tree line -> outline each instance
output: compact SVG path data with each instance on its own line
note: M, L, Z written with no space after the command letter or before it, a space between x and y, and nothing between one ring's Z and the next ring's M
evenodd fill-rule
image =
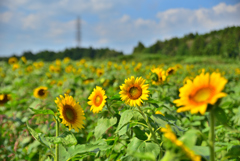
M228 27L224 29L216 31L212 31L209 33L204 34L200 35L198 33L194 34L192 33L188 34L181 38L174 37L174 38L168 40L162 41L158 41L154 44L148 47L145 47L140 41L136 47L134 47L133 54L144 53L160 54L165 55L171 56L182 55L196 56L209 55L219 55L224 57L239 58L240 58L240 27L234 27L236 26L232 27Z
M102 58L117 57L124 54L122 53L124 52L119 52L108 48L94 49L92 47L86 48L81 48L78 47L74 48L68 48L63 51L56 52L47 50L41 51L35 54L30 51L25 51L21 56L17 56L13 55L18 58L19 58L23 56L26 57L27 60L31 60L36 61L34 60L52 61L58 59L63 59L66 57L68 57L74 60L77 60L83 58L93 58L91 59L98 58ZM9 57L0 57L0 60L7 61Z

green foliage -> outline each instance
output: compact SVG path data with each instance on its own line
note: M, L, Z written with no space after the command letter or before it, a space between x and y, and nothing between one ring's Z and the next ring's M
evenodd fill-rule
M112 57L117 57L123 55L123 54L124 53L113 50L112 50L108 48L98 49L94 49L91 47L89 48L74 48L66 49L63 51L58 52L50 51L46 51L48 50L38 52L33 54L31 51L25 51L21 56L15 56L18 58L20 58L22 56L25 56L27 60L30 60L37 61L35 60L51 61L58 59L63 59L66 57L68 57L74 60L85 58L103 58L101 59ZM8 60L8 58L6 57L0 57L0 61L3 60Z
M115 124L117 123L117 118L112 118L108 119L106 118L102 118L100 119L99 119L96 127L94 131L94 135L96 139L98 139L102 137L102 136L105 132L105 131Z
M131 141L129 145L128 144L127 152L129 155L133 155L135 157L139 157L137 158L144 159L155 160L157 157L160 151L160 148L158 144L144 141L142 140L137 139L139 138L133 137ZM134 153L136 152L137 154Z
M158 54L134 54L130 56L122 56L118 59L76 61L72 60L68 62L60 61L59 72L50 70L52 65L56 66L57 62L44 62L42 67L34 66L37 62L29 60L26 64L19 60L20 68L13 70L13 65L0 61L0 82L1 86L0 93L11 94L11 99L0 107L0 160L40 160L54 160L56 147L59 146L59 160L98 160L124 160L128 161L143 160L179 161L190 160L183 148L166 137L162 129L169 125L176 139L196 155L200 155L203 161L210 158L208 137L210 133L208 111L204 115L187 112L176 113L177 108L173 101L179 98L179 90L185 83L186 76L191 79L200 74L204 68L206 72L218 72L228 80L223 92L227 94L219 103L214 110L215 121L215 146L216 160L239 160L240 131L240 83L239 62L233 59L223 58L216 56L197 56L190 57L184 56L171 57ZM58 117L59 113L55 101L56 97L69 93L81 106L85 112L84 128L76 132L72 126L70 131L68 126L62 123L63 119ZM129 76L143 77L149 85L149 95L148 100L144 100L141 107L132 107L123 102L119 93L120 87ZM97 85L103 88L107 97L106 103L98 113L92 113L91 108L88 104L90 94ZM151 69L158 66L165 71L170 67L174 67L177 71L168 77L162 85L152 85ZM47 86L49 95L44 99L35 98L32 91L40 86ZM181 39L175 39L170 43L188 47L188 42L181 43ZM56 119L59 123L59 136L55 138L56 132ZM163 41L150 50L154 50L163 47ZM96 72L99 67L105 71L99 77ZM134 69L140 61L142 66L139 70ZM185 38L196 38L200 35L189 35ZM32 72L27 70L28 66L33 66ZM212 51L222 50L221 45ZM73 70L69 71L65 70L70 66ZM163 114L156 114L159 110Z
M240 38L240 27L238 26L236 27L228 27L224 29L217 31L212 31L208 33L201 35L191 33L181 38L172 38L168 40L163 41L159 41L159 40L154 44L148 47L145 47L139 42L138 46L134 48L134 53L155 54L167 55L176 56L176 55L180 56L189 55L193 56L212 55L218 55L224 57L236 58L240 59L239 45L240 41L239 36Z

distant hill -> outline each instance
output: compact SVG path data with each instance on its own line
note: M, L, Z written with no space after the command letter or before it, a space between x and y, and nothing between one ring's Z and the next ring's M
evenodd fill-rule
M184 55L194 56L209 55L220 55L224 57L228 57L235 58L237 57L240 58L240 28L239 26L237 27L228 27L224 29L216 31L212 31L209 33L204 34L200 35L196 33L196 34L191 33L181 38L176 37L169 40L162 41L158 41L154 44L148 47L145 47L140 41L136 47L134 47L133 54L143 53L150 54L160 54L169 56Z
M88 48L77 48L79 47L75 48L66 49L63 51L58 52L50 51L47 50L39 52L35 54L34 54L30 51L22 52L24 53L20 56L14 56L18 58L22 56L25 56L27 60L35 60L33 61L40 59L46 61L52 61L58 59L62 59L66 57L68 57L74 60L80 59L83 58L105 58L121 56L124 54L122 52L114 51L116 50L111 50L107 48L97 49L93 49L92 47ZM2 60L6 61L10 57L0 57L0 61Z

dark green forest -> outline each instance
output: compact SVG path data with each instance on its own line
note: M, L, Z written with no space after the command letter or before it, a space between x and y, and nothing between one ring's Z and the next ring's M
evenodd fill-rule
M200 35L198 33L194 34L192 33L188 34L181 38L176 37L168 40L162 41L158 41L154 44L149 47L145 47L140 41L133 51L133 54L144 53L159 54L169 56L179 56L183 55L188 56L201 56L216 55L224 57L236 58L240 58L240 26L236 27L228 27L224 29Z
M65 49L64 51L57 52L45 50L46 51L41 51L35 54L30 51L26 51L20 56L15 56L14 54L15 57L20 58L21 56L25 56L27 60L31 60L36 61L34 60L52 61L58 59L63 59L66 57L68 57L74 60L77 60L83 58L93 58L91 59L98 58L103 58L116 57L122 55L124 53L113 50L111 50L107 48L97 49L93 49L92 47L88 48L80 48L76 47L76 48ZM7 61L9 57L0 57L0 61L2 60Z
M215 31L201 35L197 33L193 34L193 33L188 34L181 38L175 37L171 39L163 41L158 40L156 43L146 48L140 41L138 44L133 50L133 55L140 54L158 54L166 56L208 56L208 55L225 57L230 58L236 58L240 59L240 26L233 27L228 27L224 29ZM62 59L68 57L74 60L85 58L106 58L123 56L123 52L112 50L108 48L99 49L87 48L80 48L76 47L76 48L65 49L64 51L56 52L47 50L36 53L32 53L31 51L27 51L23 52L21 56L13 56L18 57L25 56L29 60L36 60L40 59L46 61L52 61L56 59ZM3 60L7 61L9 57L0 57L0 61Z

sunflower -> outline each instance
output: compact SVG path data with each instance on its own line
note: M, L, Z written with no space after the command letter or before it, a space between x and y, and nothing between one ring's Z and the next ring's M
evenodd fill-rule
M148 97L149 91L147 90L149 86L148 84L144 84L146 80L141 77L137 77L135 80L134 76L131 76L131 78L125 79L125 84L124 84L121 86L120 87L121 91L119 93L122 100L123 101L125 101L125 103L131 106L137 106L135 105L142 106L140 105L144 102L141 100L148 100Z
M71 59L69 57L65 57L63 60L63 61L65 64L69 62Z
M105 92L101 87L97 86L96 87L94 90L88 98L91 101L88 101L88 104L91 105L91 109L90 110L94 113L99 113L99 111L101 111L104 106L105 105L107 96L105 96Z
M14 71L20 67L19 64L15 63L17 64L13 64L12 69Z
M40 98L43 99L47 97L48 93L47 89L49 88L42 86L39 87L34 89L34 95L36 98Z
M88 84L94 82L94 79L92 78L87 78L89 79L85 79L83 82L83 84Z
M98 76L99 77L103 75L104 74L104 70L99 68L96 70L96 72Z
M157 85L162 84L166 79L165 71L163 69L159 68L155 68L151 70L152 72L152 77L151 75L152 79L152 84Z
M82 121L86 119L84 115L84 111L83 110L79 104L79 102L77 102L72 98L74 97L67 95L69 94L65 94L65 98L61 95L60 94L60 99L57 97L55 101L58 107L58 111L60 112L60 117L62 120L62 124L63 124L69 127L69 131L70 130L73 128L77 133L80 129L84 128L83 126L84 122Z
M10 64L14 64L18 62L18 59L16 57L12 57L8 59L8 63Z
M0 94L0 106L5 104L6 103L10 100L10 95L8 94Z
M27 62L27 60L25 56L22 56L21 59L24 64L28 63Z
M192 81L191 80L187 80L187 82L183 87L179 89L180 93L179 95L180 99L175 100L174 103L178 106L183 106L178 109L177 112L191 111L192 115L194 113L200 112L203 116L207 108L208 103L209 104L214 105L218 99L226 96L228 94L221 92L227 82L228 81L224 78L218 73L213 72L210 76L209 73L204 74L204 72L199 75Z
M171 67L167 69L166 74L167 76L171 75L175 73L176 69L172 67Z

